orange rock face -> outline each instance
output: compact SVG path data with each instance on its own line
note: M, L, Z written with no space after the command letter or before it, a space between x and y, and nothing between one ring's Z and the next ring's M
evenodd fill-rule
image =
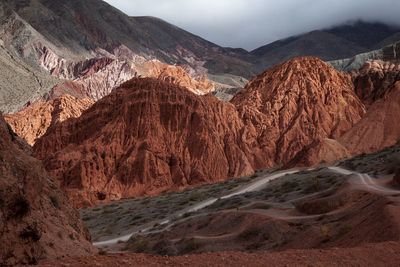
M43 101L39 101L15 114L5 116L6 121L10 124L14 132L27 141L28 144L33 145L36 141L39 138L45 134L49 127L70 118L75 118L80 116L84 110L88 109L94 102L92 99L78 99L69 95L64 95L53 100L45 102Z
M156 78L187 88L194 93L199 95L203 95L212 92L214 89L214 85L204 76L194 78L190 76L189 71L179 66L175 66L166 64L159 61L154 60L146 62L140 67L144 69L140 70L147 76Z
M41 259L54 259L67 256L79 256L90 254L94 250L89 241L90 237L79 218L78 213L70 206L69 202L53 180L48 175L38 160L33 158L20 148L17 136L16 136L0 115L0 227L1 231L0 240L0 266L7 265L34 263Z
M265 72L251 81L241 93L234 97L232 103L236 105L241 116L249 129L248 135L258 141L253 144L252 150L262 149L268 152L266 160L271 165L285 165L297 158L296 165L303 164L311 165L321 161L318 155L328 146L332 147L332 142L327 142L325 138L334 139L340 136L360 120L365 112L364 106L356 96L352 86L350 76L337 71L319 59L306 57L294 59ZM346 155L346 151L341 148L335 148L335 154ZM261 161L255 168L262 167ZM315 158L310 157L315 154Z
M164 190L223 180L229 177L251 174L254 170L244 151L249 151L242 139L244 126L232 104L221 102L211 96L199 97L183 88L156 79L133 79L106 97L99 101L79 118L68 120L51 128L34 146L37 156L45 161L46 167L53 176L58 177L74 203L78 206L92 204L104 199L111 200L146 194L155 194Z
M400 106L400 82L397 82L393 88L386 93L386 96L371 105L367 113L363 119L350 130L343 135L339 140L352 154L368 153L376 151L395 144L400 140L400 126L399 122Z

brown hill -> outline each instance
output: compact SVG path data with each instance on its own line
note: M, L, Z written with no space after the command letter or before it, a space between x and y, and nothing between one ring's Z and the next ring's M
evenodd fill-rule
M223 180L229 177L251 174L253 170L252 165L243 150L250 151L242 139L244 126L232 104L221 102L211 96L198 97L184 88L160 80L150 79L134 79L123 85L108 96L99 101L79 118L66 121L51 128L34 146L37 156L44 160L46 167L54 176L58 177L74 203L79 206L105 199L110 200L139 195L159 193L163 190ZM255 153L251 158L258 158Z
M77 212L71 208L68 200L45 171L40 162L30 156L24 151L20 149L18 139L2 117L0 117L0 156L1 160L0 173L0 265L11 265L21 263L35 263L39 260L47 258L53 259L68 256L80 256L88 254L93 250L89 241L89 235L80 220Z
M376 151L395 144L400 140L400 127L399 123L400 105L400 82L397 82L393 88L381 99L377 101L369 108L367 113L364 118L338 140L353 154L368 153Z
M65 121L66 119L71 118L79 117L83 111L89 108L94 102L92 99L78 99L69 95L65 95L47 102L39 101L15 114L5 116L6 121L10 124L14 132L27 141L28 144L33 145L39 137L45 134L48 128L59 122Z
M323 156L318 151L326 149L327 144L331 147L334 143L323 141L327 138L334 139L340 136L360 120L365 112L365 108L354 92L349 75L337 71L327 64L316 58L305 57L294 59L265 72L251 81L244 90L234 97L232 103L236 105L242 118L252 131L253 137L257 141L252 149L262 149L268 152L268 161L270 165L284 165L295 159L297 164L305 163L314 164L324 160L329 161L329 158L308 158L306 162L302 162L306 156L311 154ZM339 147L335 150L340 154L346 155L345 151ZM255 167L261 167L261 162Z

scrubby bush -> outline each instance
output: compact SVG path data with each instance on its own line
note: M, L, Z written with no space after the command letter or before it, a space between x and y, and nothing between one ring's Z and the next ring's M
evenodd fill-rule
M8 206L8 218L11 219L21 219L25 217L30 211L30 205L27 199L22 195L18 195Z

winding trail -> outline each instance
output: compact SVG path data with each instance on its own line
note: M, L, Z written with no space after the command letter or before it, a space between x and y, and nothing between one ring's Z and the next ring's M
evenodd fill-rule
M396 195L400 194L400 191L398 190L387 187L379 183L376 179L372 178L369 174L365 174L352 171L339 167L329 167L329 169L338 173L345 175L355 175L358 179L353 180L353 184L354 183L362 189L377 193L377 194L386 195ZM359 182L360 183L355 183L355 182Z
M183 210L167 219L166 219L158 223L161 225L166 225L170 223L173 218L178 218L183 217L184 214L198 211L212 205L220 199L226 199L249 192L253 192L261 189L269 182L280 178L286 175L300 172L300 169L293 169L286 171L280 172L266 176L240 188L230 194L217 198L209 199ZM353 182L360 182L356 184L364 189L385 195L396 195L400 194L400 190L395 190L381 185L369 175L360 173L335 166L327 168L334 172L344 175L353 175L358 178ZM139 230L129 234L108 240L93 243L94 246L101 247L114 245L120 242L126 242L134 235L147 232L154 227L150 226ZM171 224L157 233L165 230L172 226ZM315 170L313 169L308 169L308 171Z
M220 199L227 199L244 193L256 191L264 187L267 183L271 181L282 177L288 174L292 174L296 173L300 171L298 168L290 170L269 175L251 183L227 195L223 196L219 198L213 198L199 203L195 205L176 214L169 219L164 220L159 223L161 225L165 225L171 222L171 218L182 217L186 213L195 212L205 208L215 203ZM126 235L122 236L112 239L104 241L94 242L93 245L99 247L114 245L120 242L125 242L129 240L132 236L137 234L149 231L152 227L151 225L150 227L139 230Z

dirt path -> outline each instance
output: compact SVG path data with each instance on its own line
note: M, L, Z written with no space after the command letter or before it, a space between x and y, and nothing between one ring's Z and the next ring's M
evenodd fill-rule
M220 198L213 198L199 203L174 215L173 217L181 217L186 213L195 212L205 208L215 203L220 199L227 199L244 193L256 191L264 187L269 181L275 180L284 176L288 174L292 174L296 173L300 171L299 169L294 169L282 172L281 172L266 176L240 188L233 192ZM117 244L119 242L125 242L129 240L132 236L136 234L148 232L152 227L148 227L123 236L104 241L101 241L93 243L94 246L101 247L109 246ZM172 217L157 223L161 225L166 225L170 223L172 219Z

